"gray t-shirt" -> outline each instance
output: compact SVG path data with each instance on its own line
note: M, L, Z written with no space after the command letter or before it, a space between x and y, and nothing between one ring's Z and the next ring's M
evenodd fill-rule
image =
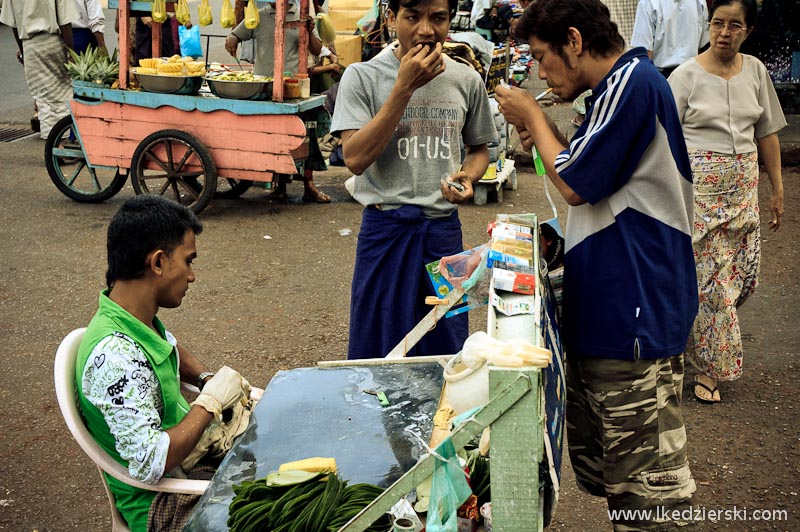
M254 74L273 77L274 71L274 43L276 10L271 4L259 10L259 25L253 30L247 29L243 20L232 32L243 42L254 38L256 43L255 63ZM284 66L283 71L295 73L299 71L299 31L296 27L285 30L284 57ZM286 11L286 21L299 21L299 10L294 3L290 3Z
M440 188L440 180L459 171L462 146L481 145L498 139L485 87L479 74L474 70L445 56L446 71L415 91L387 147L374 163L355 179L353 197L364 206L377 205L390 209L405 205L421 206L425 215L430 218L447 216L458 207L443 198ZM400 63L394 53L395 46L390 46L368 62L349 65L340 82L331 129L332 133L361 129L373 118L384 104L396 81Z

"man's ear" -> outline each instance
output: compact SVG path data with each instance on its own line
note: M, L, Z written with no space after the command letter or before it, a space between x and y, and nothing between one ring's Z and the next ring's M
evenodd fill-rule
M161 275L162 271L163 261L165 257L164 250L160 249L148 253L146 261L148 267L153 273L157 275Z
M582 36L577 28L573 27L568 27L567 44L567 48L570 52L576 56L582 55Z
M395 13L391 10L387 10L387 23L390 29L392 30L396 30L396 17Z

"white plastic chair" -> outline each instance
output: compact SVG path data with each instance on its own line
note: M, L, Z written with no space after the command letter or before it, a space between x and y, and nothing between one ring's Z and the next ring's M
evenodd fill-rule
M200 495L208 488L210 481L202 480L163 478L156 484L147 484L132 478L127 469L118 463L95 442L85 425L77 407L75 383L75 367L78 350L86 329L81 328L73 331L66 336L57 349L54 367L55 386L57 398L62 414L71 433L82 449L92 460L100 471L103 484L111 507L113 532L130 532L126 522L116 508L114 496L109 489L103 472L107 473L118 480L132 486L152 491Z

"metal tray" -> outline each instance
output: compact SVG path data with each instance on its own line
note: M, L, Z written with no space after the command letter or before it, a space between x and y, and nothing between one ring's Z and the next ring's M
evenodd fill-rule
M167 94L196 95L201 87L204 79L202 76L175 76L161 75L141 74L134 72L143 90L151 92Z
M273 85L273 81L252 81L254 82L217 80L212 77L206 77L206 80L212 93L221 98L248 100L268 100L272 98Z

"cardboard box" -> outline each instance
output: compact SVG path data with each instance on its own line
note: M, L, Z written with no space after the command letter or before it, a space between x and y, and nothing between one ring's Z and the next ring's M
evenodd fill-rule
M334 26L336 32L347 33L351 34L356 30L358 26L357 22L361 19L369 8L363 9L354 9L334 8L332 5L329 10L328 14Z
M346 66L357 62L361 62L362 56L363 41L360 35L337 33L335 43L337 56L341 65Z

